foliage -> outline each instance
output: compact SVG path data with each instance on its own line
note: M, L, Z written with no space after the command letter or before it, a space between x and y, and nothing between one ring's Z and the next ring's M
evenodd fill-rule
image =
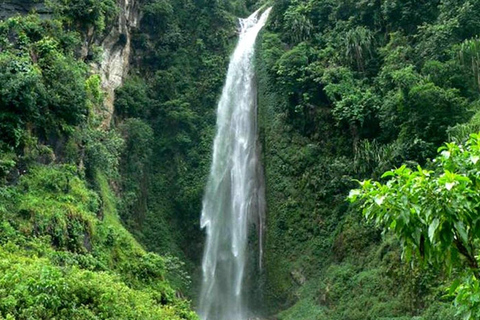
M310 134L316 129L309 129L318 122L317 117L321 117L321 108L334 106L332 113L339 119L347 119L337 124L350 130L353 140L377 138L388 143L398 139L408 144L416 140L424 142L426 150L417 154L433 155L435 147L444 141L446 128L468 118L468 109L479 94L472 95L473 82L466 88L464 80L455 81L462 68L457 57L463 51L464 61L470 62L470 57L466 52L467 43L459 50L458 43L467 39L460 30L468 30L471 26L466 14L474 15L473 8L477 5L475 1L464 4L443 3L439 10L431 3L418 5L408 2L391 2L383 4L367 1L351 5L344 1L322 1L312 0L307 2L283 1L281 5L275 7L272 13L272 30L283 42L267 43L263 51L283 50L284 54L269 63L269 69L274 70L273 81L286 89L290 96L288 105L295 110L287 109L290 119L301 118L296 124L304 132ZM423 38L429 28L439 28L453 20L461 21L453 30L446 29L447 38L440 40L442 46L429 56L424 53L434 47L428 38ZM294 21L308 21L318 29L300 39L290 39L291 36L301 35L301 32L289 32L289 25L293 11L298 16ZM449 72L449 76L443 75L441 81L433 82L432 74L422 74L422 65L433 65L433 61L444 64L441 72ZM427 104L435 113L426 115L421 113ZM425 24L419 29L406 26L407 23ZM420 40L415 46L411 39L417 35ZM414 49L423 45L426 49L420 53ZM409 132L408 137L401 132ZM417 159L423 162L424 156ZM462 12L457 6L464 7ZM396 17L390 16L395 11ZM432 123L443 123L437 126Z
M103 31L108 23L113 20L118 10L117 3L113 0L103 0L99 1L89 0L77 0L73 1L69 0L47 0L47 5L53 9L58 18L64 21L67 25L76 27L84 31L88 28L93 27L99 31Z
M152 147L154 136L152 128L142 120L134 118L129 118L120 125L120 130L126 141L125 151L121 158L122 194L123 210L122 210L124 221L136 220L141 225L144 221L147 210L147 199L148 177L151 172L151 158L153 151Z
M152 290L135 290L122 283L118 277L104 272L94 272L80 269L74 266L65 268L52 265L47 259L34 256L25 257L12 250L18 248L9 243L6 249L0 249L1 262L0 267L3 276L0 280L0 294L1 298L0 313L3 317L18 319L45 319L49 318L64 319L96 319L100 317L104 319L196 319L193 313L186 310L175 309L169 306L163 306L157 293Z
M0 79L1 90L0 95L1 141L17 149L24 141L25 131L33 132L44 140L48 139L53 135L71 133L73 127L85 121L87 113L85 80L87 69L83 63L78 61L73 57L74 47L79 41L74 33L65 32L57 21L43 20L35 16L11 18L0 23L1 42L0 61L1 68Z
M116 91L115 100L115 111L118 116L124 118L146 118L150 115L148 114L150 105L152 103L148 95L146 83L141 78L135 77L131 77Z
M127 160L129 172L141 170L146 176L152 148L153 132L149 125L138 119L127 120L119 129L100 127L101 122L97 114L103 106L104 94L101 88L101 78L91 70L81 55L81 49L96 50L90 45L117 13L115 1L52 1L47 3L55 12L53 19L31 15L14 17L0 22L0 319L197 319L188 302L177 298L176 290L189 281L181 261L170 256L166 258L147 252L123 226L117 213L119 187L122 181L119 175L120 157L127 146L132 152ZM146 118L150 100L130 100L125 96L126 104L137 102L135 108L127 108L124 113Z
M380 103L377 96L370 87L355 79L353 74L349 69L343 68L333 68L325 71L322 81L327 84L324 89L326 94L330 100L334 102L334 107L332 111L333 116L339 123L344 122L351 124L357 124L361 126L370 118L374 117L374 114L378 111Z
M82 141L85 145L85 162L87 171L87 175L91 178L97 170L101 170L111 178L115 178L118 174L119 158L120 153L124 144L124 141L115 130L87 129L82 132Z
M468 310L465 319L476 319L480 314L474 296L478 294L478 281L480 274L477 257L477 246L480 226L477 215L479 202L478 193L478 183L480 151L480 134L473 134L465 145L450 143L440 149L441 154L433 160L434 166L433 170L426 170L419 167L415 171L405 166L385 173L382 178L390 178L385 184L368 180L361 183L361 189L354 190L349 194L352 202L364 200L361 205L366 219L373 221L378 225L394 232L401 240L404 251L403 256L410 261L414 255L420 256L424 262L450 270L467 266L473 277L458 288L459 294L456 301L462 310ZM460 284L455 282L453 290Z
M75 167L65 165L57 167L43 166L34 167L22 176L17 186L3 188L0 193L3 206L1 210L2 220L0 241L2 245L0 251L2 276L0 280L0 314L4 317L39 319L57 317L61 319L95 319L99 317L121 319L159 318L166 319L197 319L187 306L176 300L173 290L165 280L166 262L162 257L151 253L146 253L122 226L116 217L115 207L110 204L109 186L101 176L97 177L100 187L99 194L89 189L77 174Z
M357 70L362 71L365 69L364 62L368 57L368 56L372 54L371 49L372 51L374 37L372 32L368 29L364 27L359 26L354 29L348 30L346 34L345 41L346 50L345 54L347 59L351 63L355 63Z
M307 15L310 11L309 4L304 4L299 1L295 1L296 6L292 6L284 13L284 20L283 27L287 30L289 35L292 42L299 42L309 37L314 27L313 26Z
M459 53L459 57L460 61L464 67L468 69L468 70L472 75L474 81L480 89L480 39L469 39L462 43L460 49Z
M411 272L391 252L398 253L398 243L386 246L378 231L363 223L353 226L351 220L356 219L358 208L345 203L344 198L352 187L352 179L378 179L386 169L404 164L414 167L427 163L450 135L459 142L473 131L478 131L478 115L469 123L471 116L478 110L479 92L475 77L475 44L478 28L477 21L479 1L417 1L277 0L274 5L269 21L259 40L257 58L260 128L267 187L267 201L269 205L265 262L266 304L269 313L285 308L280 317L286 319L318 318L339 319L454 319L455 310L443 296L442 287L449 277L422 269L416 271L418 286L403 281ZM335 270L349 269L348 281L363 276L369 280L343 291L348 284ZM326 304L323 299L325 291L321 289L327 283L334 292ZM377 261L371 253L381 249L385 257ZM395 298L381 299L390 295L389 286L396 287ZM476 297L466 294L463 300Z

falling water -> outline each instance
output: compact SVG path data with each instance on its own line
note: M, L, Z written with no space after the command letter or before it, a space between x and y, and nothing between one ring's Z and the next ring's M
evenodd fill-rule
M213 160L204 198L201 220L201 226L206 229L207 236L202 266L203 272L203 280L199 308L199 313L202 320L246 320L249 314L245 304L245 275L248 253L248 232L252 225L256 225L258 229L258 240L261 254L265 205L262 167L260 163L256 121L256 92L253 62L256 37L266 22L271 8L261 13L257 11L247 18L240 20L241 29L239 41L231 59L225 84L217 111L217 133L214 143Z

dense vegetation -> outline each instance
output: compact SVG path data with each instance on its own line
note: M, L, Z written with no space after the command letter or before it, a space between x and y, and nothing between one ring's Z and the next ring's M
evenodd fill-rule
M368 180L361 183L361 189L352 190L349 197L354 202L362 198L363 211L367 219L394 231L402 243L404 258L410 262L414 256L430 267L444 269L449 272L455 271L455 280L450 289L451 293L456 293L456 305L465 315L464 319L476 319L480 316L478 303L480 271L477 258L479 230L478 206L480 203L478 189L478 161L480 157L480 134L472 134L470 139L463 145L450 143L440 149L442 154L434 159L430 165L433 170L426 170L419 166L414 171L404 165L398 169L386 172L381 178L392 178L385 184Z
M449 138L462 141L479 128L475 119L467 123L478 110L478 66L477 68L480 1L404 1L287 0L276 1L267 31L263 33L258 55L260 107L269 210L266 256L266 297L271 309L288 308L278 316L285 319L455 319L458 309L451 304L452 298L445 289L451 282L446 270L436 269L428 264L416 264L412 267L401 259L401 246L397 238L362 220L359 207L345 202L349 191L357 185L352 179L378 178L391 167L428 165L427 159L435 157L437 149ZM412 225L403 235L416 229ZM472 297L464 294L464 302Z
M263 313L283 319L387 320L478 318L478 280L477 189L478 135L467 142L470 133L479 131L480 0L387 1L373 0L292 0L260 1L140 0L141 26L131 31L133 51L130 76L117 92L112 127L104 125L102 81L91 66L102 59L97 39L103 38L121 10L113 0L46 0L53 16L47 20L34 15L13 17L0 23L0 319L196 319L182 296L194 299L203 238L198 223L203 190L208 172L215 121L215 107L225 76L228 58L236 39L236 16L244 15L263 4L274 4L269 22L258 42L257 58L260 128L267 186L268 218L264 273L256 279L264 296ZM353 180L368 180L352 196L367 202L349 204L346 200L349 191L359 185ZM393 167L401 168L388 174L386 184L372 183ZM436 151L448 140L454 141L439 156ZM413 210L408 221L401 220L406 209ZM362 219L362 205L369 221Z
M89 62L98 58L80 52L99 51L93 45L81 51L87 28L95 34L103 32L105 25L118 11L113 1L100 1L50 1L55 18L43 19L36 15L19 16L0 21L0 319L197 319L187 302L177 297L176 290L188 280L183 273L181 263L176 259L145 252L143 248L121 224L117 211L117 196L113 191L119 179L119 155L126 147L119 131L101 127L102 120L99 115L103 104L103 94L100 88L100 77L92 72Z

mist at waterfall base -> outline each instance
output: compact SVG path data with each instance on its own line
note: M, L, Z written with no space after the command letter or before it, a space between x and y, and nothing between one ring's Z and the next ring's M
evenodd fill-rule
M217 110L217 131L214 143L212 164L203 202L201 225L206 231L206 241L202 265L203 279L198 311L202 320L245 320L252 316L246 305L245 295L248 290L245 279L249 257L249 230L255 227L257 231L258 253L261 258L265 212L265 195L262 166L260 162L259 145L257 130L256 90L254 78L254 52L257 35L266 22L271 8L260 14L260 10L245 19L240 19L240 34L237 46L231 58L225 84ZM256 267L261 268L261 263Z

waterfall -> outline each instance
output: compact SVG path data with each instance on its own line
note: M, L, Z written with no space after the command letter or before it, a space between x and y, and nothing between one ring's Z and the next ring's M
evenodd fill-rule
M199 314L202 320L245 320L250 316L245 303L245 275L247 262L248 240L249 231L254 224L258 229L259 254L262 249L265 208L263 174L259 156L259 146L256 121L256 89L254 81L254 48L257 35L266 22L271 8L260 14L260 10L245 19L240 19L240 34L237 46L231 58L226 80L217 110L217 131L214 143L212 164L203 202L201 221L201 227L206 229L206 241L202 265L203 279L199 307Z

